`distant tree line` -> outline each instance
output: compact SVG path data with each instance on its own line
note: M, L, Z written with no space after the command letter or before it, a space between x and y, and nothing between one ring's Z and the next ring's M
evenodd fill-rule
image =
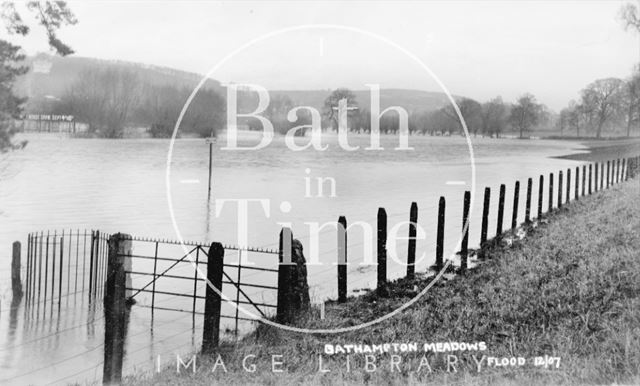
M562 135L573 131L577 137L591 135L599 138L605 133L609 132L613 133L622 129L627 137L631 136L633 130L637 130L640 125L640 69L636 69L628 79L608 78L596 80L588 85L581 91L579 99L570 101L568 105L560 111L556 126Z
M119 138L123 136L126 127L145 127L153 137L170 137L184 105L193 90L188 87L180 87L169 85L157 85L143 82L135 72L115 66L106 67L89 69L80 73L76 81L70 85L54 108L54 113L73 114L78 121L86 123L89 127L89 132L108 138ZM201 137L211 136L223 126L225 103L223 97L205 85L195 94L181 122L179 134L189 133Z
M513 104L505 103L500 96L483 103L464 97L456 98L456 104L470 134L498 137L509 130L514 130L522 137L528 132L535 128L548 127L552 118L552 114L546 106L537 102L534 96L530 94L524 94ZM348 106L354 108L347 113L349 131L367 133L371 131L371 115L368 108L359 106L354 93L346 88L339 88L330 93L325 100L322 110L322 127L337 130L338 126L337 108L340 99L346 99ZM444 107L434 111L417 111L409 112L408 123L410 133L417 134L443 135L464 134L464 128L458 114L452 103ZM264 114L274 122L274 126L279 127L281 132L286 132L288 128L300 124L299 121L295 124L284 122L284 112L293 104L286 98L276 104L281 107L268 111ZM399 130L399 120L396 112L390 111L380 116L380 132L387 134L396 134ZM250 128L260 129L259 122L254 124L249 124Z

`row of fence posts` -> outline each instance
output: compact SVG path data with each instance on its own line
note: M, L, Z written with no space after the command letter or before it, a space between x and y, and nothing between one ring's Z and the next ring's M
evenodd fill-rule
M579 200L579 186L582 186L581 195L587 195L619 182L635 176L640 168L639 157L606 161L606 175L604 162L582 166L582 174L579 167L575 167L574 182L574 199ZM386 294L387 278L387 215L384 208L379 208L377 216L377 279L376 292L381 295ZM338 264L337 268L338 290L338 302L347 302L347 219L341 215L338 220ZM406 279L415 279L416 232L418 217L418 207L416 202L412 202L410 207ZM444 197L440 197L438 206L436 240L436 255L433 270L440 271L444 266L444 238L446 201ZM468 268L469 209L470 203L470 192L466 191L463 198L462 233L459 273L465 273ZM491 189L487 186L484 191L481 229L480 236L480 247L476 254L479 259L485 258L486 252L491 194ZM557 196L555 200L558 209L570 201L572 176L572 170L568 168L565 175L561 170L557 176ZM495 240L500 240L503 235L503 225L505 213L506 186L501 183L499 191ZM514 186L513 207L510 231L515 232L518 226L518 214L520 198L520 181L516 181ZM527 181L525 208L525 224L531 224L533 179L529 177ZM541 219L543 214L544 176L540 174L538 185L537 219ZM552 213L554 206L554 172L548 175L548 213Z
M125 339L128 321L127 286L127 271L131 271L131 236L123 234L116 234L109 237L106 276L104 287L105 339L104 349L103 384L121 383ZM276 321L287 324L293 322L295 314L306 305L300 302L300 294L295 292L300 277L306 274L304 257L296 255L292 231L284 227L280 235L277 307ZM209 248L207 260L207 284L202 345L202 353L210 353L216 351L220 341L221 292L224 261L224 247L215 241ZM606 161L606 178L604 163L600 163L600 190L613 184L636 176L640 170L640 156L626 160ZM384 208L379 208L377 219L377 292L384 295L387 284L387 215ZM338 221L338 302L344 302L347 298L347 219L341 215ZM416 233L418 216L418 207L415 202L411 204L407 266L407 277L413 278L415 274ZM444 268L443 251L444 247L445 197L440 197L438 204L435 271ZM461 262L459 272L463 273L467 270L469 225L470 191L465 191L464 196L462 222L463 235L460 254ZM14 297L22 297L22 287L20 279L20 242L14 242L12 253L12 286ZM487 233L491 190L487 187L484 192L479 258L486 257L483 250L487 244ZM499 194L496 240L502 236L506 186L501 184ZM519 181L516 181L514 195L514 210L510 229L515 230L517 226L517 208L519 200ZM530 222L532 181L530 177L527 182L525 223ZM538 219L542 217L544 178L541 174L539 181ZM596 178L593 182L589 171L588 192L598 191L598 164L594 164ZM553 172L549 176L549 213L553 208ZM574 200L579 199L578 188L580 169L575 167ZM558 207L562 207L563 175L559 172ZM565 202L569 202L571 170L567 169ZM586 166L582 166L582 196L585 196L586 178Z

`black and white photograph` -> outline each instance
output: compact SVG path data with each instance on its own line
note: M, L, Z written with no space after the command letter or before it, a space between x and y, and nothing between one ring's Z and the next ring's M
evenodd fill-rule
M103 0L98 1L0 0L0 385L640 385L640 0L505 0L323 1Z

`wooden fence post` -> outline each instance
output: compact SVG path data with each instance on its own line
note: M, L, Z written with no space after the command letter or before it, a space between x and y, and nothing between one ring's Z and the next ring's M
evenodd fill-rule
M410 209L410 220L409 227L408 244L407 267L407 278L412 280L415 276L415 265L416 243L417 230L418 212L418 207L416 202L412 202Z
M600 165L600 189L598 190L603 190L604 186L605 174L604 162L601 162Z
M599 178L598 169L598 163L595 163L594 166L594 182L593 191L596 192L598 191L598 176Z
M586 165L583 165L582 172L582 181L581 196L585 196L586 188Z
M340 216L337 223L338 230L337 234L338 256L337 276L338 278L338 302L343 303L347 301L347 257L347 224L345 216Z
M11 274L12 289L13 295L13 299L18 299L22 298L23 293L20 273L21 267L21 244L19 241L15 241L12 245L12 251Z
M444 235L445 217L445 200L444 196L439 198L437 225L436 251L436 258L435 267L438 272L443 268L444 264L443 259Z
M213 242L210 246L207 258L207 285L205 295L205 309L203 330L202 351L203 354L209 354L215 352L219 344L219 338L221 307L222 301L221 297L222 289L222 280L224 268L224 247L219 242Z
M489 211L490 205L490 188L485 186L483 205L482 221L481 226L480 249L478 254L478 258L483 259L485 258L485 253L484 249L486 245L487 240L488 222Z
M621 174L621 179L622 181L626 181L626 158L624 158L622 159Z
M571 188L570 190L571 178L571 170L569 167L567 170L566 187L566 191L565 196L566 194L565 202L568 203L570 202L570 194Z
M461 258L460 267L460 273L463 274L466 272L468 263L468 248L469 226L470 228L469 220L470 198L470 192L466 190L464 194L463 211L462 221L463 237L461 243L460 260Z
M544 187L544 179L543 175L539 175L539 182L538 203L538 208L537 219L540 220L542 216L543 201Z
M94 282L94 277L93 273L94 269L94 260L95 238L95 231L91 231L90 245L89 268L89 272L88 295L91 300L93 293L94 289L93 280ZM45 289L45 295L46 293L46 287Z
M548 212L551 213L553 209L553 187L554 177L553 173L550 173L549 178L549 185Z
M579 167L576 167L575 172L575 182L574 191L575 189L574 198L575 200L579 200Z
M589 164L589 171L588 188L588 194L591 195L592 193L592 164Z
M513 209L512 214L511 231L515 231L517 224L518 208L519 200L520 182L516 180L515 185L514 192Z
M33 241L31 232L29 233L27 243L27 256L26 273L25 284L26 290L24 291L26 296L26 302L30 302L29 301L31 294L31 274L33 267L31 266L33 249L32 251L33 244L32 246Z
M610 185L610 160L607 160L607 168L606 177L607 181L606 182L606 188L608 189Z
M63 274L64 252L64 229L63 231L63 236L61 236L60 241L60 246L59 244L60 252L59 276L58 289L58 305L62 304L61 303L62 295Z
M530 213L531 215L531 206L532 186L532 178L528 178L527 185L527 192L525 208L525 223L528 223L527 224L531 222Z
M121 384L124 353L124 344L126 335L128 315L128 308L126 304L126 279L125 262L126 256L131 256L131 239L129 235L117 233L109 238L108 246L107 275L105 285L104 305L105 325L103 378L103 384ZM96 288L94 285L94 293Z
M498 212L496 232L496 238L501 238L503 226L504 209L505 197L505 192L506 188L504 184L501 184L500 187L499 195Z
M280 323L286 323L288 320L289 308L290 306L289 302L291 287L291 268L293 264L292 259L292 246L293 236L290 228L284 227L281 231L279 237L279 257L278 278L277 311L276 320Z
M379 208L377 216L377 293L381 295L386 288L387 280L387 252L386 248L387 238L387 215L384 208Z
M619 157L616 161L616 183L619 183L620 181L621 174L620 171L620 161Z
M558 176L558 194L557 207L560 208L562 207L562 201L563 181L563 174L562 170L560 170Z

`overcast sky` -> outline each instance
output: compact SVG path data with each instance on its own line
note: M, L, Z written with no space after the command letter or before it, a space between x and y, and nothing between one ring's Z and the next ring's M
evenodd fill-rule
M79 21L77 25L63 28L59 36L75 49L77 56L124 60L164 66L205 74L221 59L247 42L283 28L308 24L334 24L365 30L395 42L422 60L452 93L471 97L481 101L500 95L510 102L523 92L531 92L555 110L561 108L589 82L602 77L626 77L639 59L639 36L632 32L625 32L618 19L618 10L625 1L584 1L568 2L551 0L527 2L504 1L434 2L275 2L95 1L69 2ZM408 88L441 91L431 77L405 54L383 41L352 31L318 28L288 32L263 40L230 59L213 77L222 81L251 82L273 89L324 89L344 86L356 89L366 89L364 83L378 83L383 88ZM48 50L42 30L35 29L27 38L10 37L11 42L23 45L29 54Z

